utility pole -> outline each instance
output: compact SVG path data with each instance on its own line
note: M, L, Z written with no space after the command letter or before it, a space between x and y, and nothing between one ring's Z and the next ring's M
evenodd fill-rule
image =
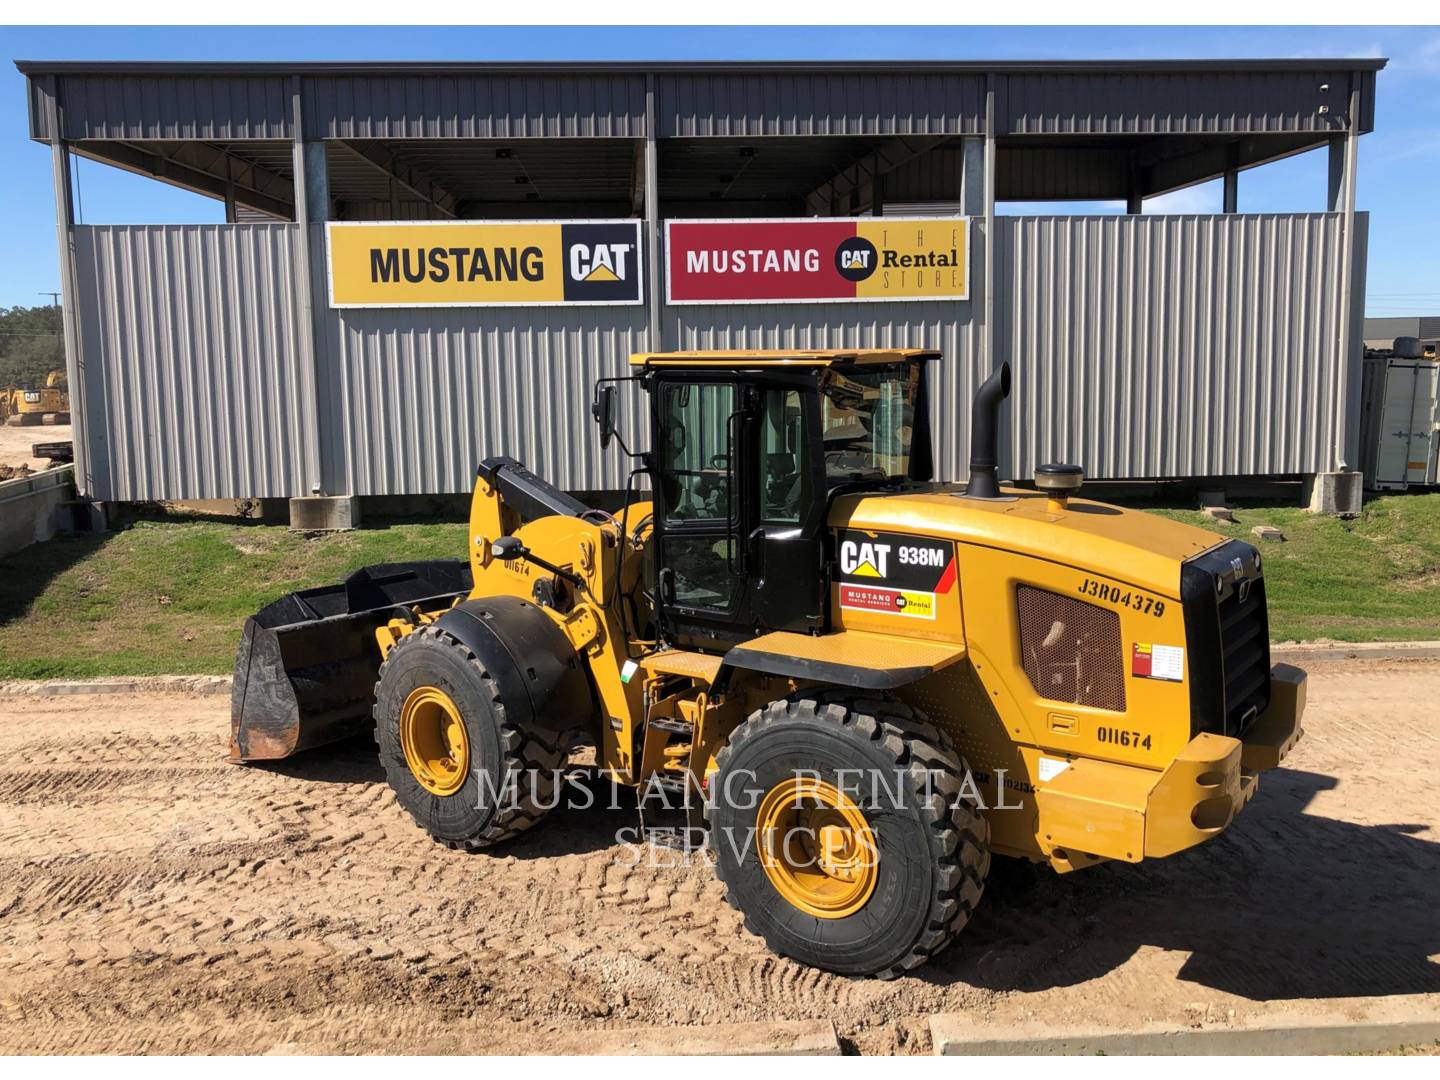
M57 291L50 292L44 291L40 291L39 294L51 297L52 301L52 306L59 306L60 301L59 299L61 294Z

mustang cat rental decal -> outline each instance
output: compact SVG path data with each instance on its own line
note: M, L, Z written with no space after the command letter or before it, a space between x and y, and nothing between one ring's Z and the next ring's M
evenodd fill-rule
M936 597L951 592L955 587L957 567L954 542L897 534L846 530L841 533L837 544L839 601L841 608L933 620L936 616Z
M330 298L332 307L414 307L639 304L643 298L639 222L592 221L506 222L448 221L424 223L328 223L327 234Z
M888 301L968 298L968 218L900 218L870 217L737 220L671 220L666 227L666 301L670 304Z

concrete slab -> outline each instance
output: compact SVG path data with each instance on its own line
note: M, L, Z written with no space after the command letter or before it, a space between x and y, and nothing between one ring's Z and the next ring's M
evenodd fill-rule
M361 517L361 510L358 498L351 496L308 496L289 499L290 530L300 532L346 531L358 527Z
M1363 504L1363 475L1358 472L1328 472L1311 475L1305 479L1302 491L1302 498L1308 510L1313 513L1344 517L1359 515Z
M1333 642L1291 643L1272 645L1271 660L1291 662L1303 667L1306 663L1317 662L1357 660L1430 659L1440 658L1440 641L1417 641L1413 642L1378 642L1356 643Z
M646 1028L619 1030L584 1030L548 1039L536 1052L551 1055L577 1054L615 1056L839 1056L841 1051L833 1022L826 1020Z
M98 694L170 693L192 695L230 695L233 680L231 676L123 676L73 680L17 680L0 682L0 695L39 696L60 696Z
M934 1054L952 1056L1037 1055L1265 1055L1334 1054L1379 1051L1440 1040L1440 1010L1432 998L1409 996L1367 1001L1350 1010L1354 1016L1338 1015L1333 1005L1311 1002L1279 1003L1263 1017L1233 1023L1185 1027L1154 1022L1119 1030L1059 1026L1036 1019L1015 1023L996 1023L957 1013L937 1014L930 1020Z
M47 540L65 528L67 521L62 508L74 498L74 466L65 466L19 478L0 482L0 557L14 553L32 544Z

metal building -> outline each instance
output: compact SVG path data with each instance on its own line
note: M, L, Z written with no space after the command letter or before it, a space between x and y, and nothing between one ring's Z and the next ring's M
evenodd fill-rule
M1396 337L1413 337L1432 352L1440 341L1440 316L1406 316L1402 317L1373 317L1364 319L1363 340L1365 348L1389 349Z
M31 137L52 147L79 482L92 499L119 500L466 492L482 455L504 450L571 490L618 489L622 462L597 450L584 410L596 377L623 373L629 352L676 347L928 346L943 350L932 397L939 476L965 475L970 393L1000 357L1016 364L1001 472L1023 479L1043 460L1077 461L1095 478L1309 475L1357 468L1366 215L1355 210L1356 141L1373 127L1377 59L1200 62L948 63L227 64L26 62ZM335 222L633 222L641 241L639 303L490 306L336 306L326 231ZM964 290L941 299L668 303L667 222L741 220L916 218L964 217ZM72 152L225 201L225 225L76 225L72 195ZM1243 171L1318 147L1328 149L1329 179L1324 212L1236 214ZM1224 213L1144 215L1142 199L1223 177ZM995 216L997 201L1124 200L1128 212L1106 216Z

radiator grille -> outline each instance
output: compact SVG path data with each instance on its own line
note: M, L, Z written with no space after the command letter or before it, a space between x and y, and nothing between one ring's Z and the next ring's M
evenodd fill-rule
M1027 585L1017 587L1017 607L1024 669L1037 694L1048 699L1118 712L1126 710L1124 654L1121 645L1119 618L1115 612L1086 602Z
M1205 732L1241 737L1251 721L1268 707L1270 692L1269 633L1264 581L1260 571L1260 556L1252 546L1233 540L1186 562L1182 567L1181 590L1186 622L1193 734Z

